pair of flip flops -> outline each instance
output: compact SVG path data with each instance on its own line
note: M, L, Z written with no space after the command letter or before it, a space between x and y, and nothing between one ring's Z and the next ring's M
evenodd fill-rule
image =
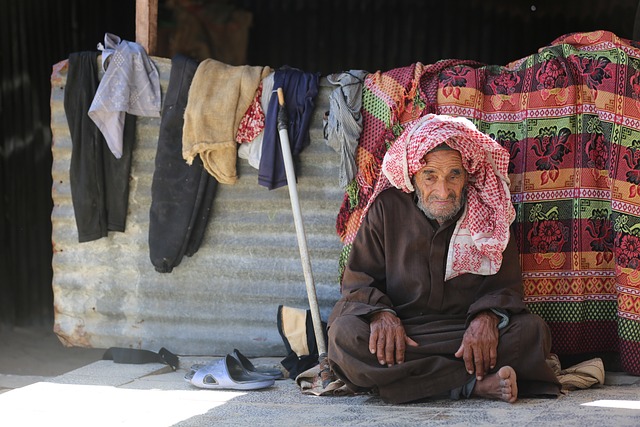
M284 378L282 372L277 369L256 368L249 359L244 356L236 348L232 353L227 355L223 358L217 361L207 364L197 364L192 366L189 372L185 375L184 380L197 387L207 389L219 389L252 390L260 389L272 386L276 379Z

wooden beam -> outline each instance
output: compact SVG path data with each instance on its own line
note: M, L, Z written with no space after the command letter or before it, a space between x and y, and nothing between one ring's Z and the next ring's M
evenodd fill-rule
M158 0L136 0L136 42L144 47L148 55L154 55L157 48L157 24Z

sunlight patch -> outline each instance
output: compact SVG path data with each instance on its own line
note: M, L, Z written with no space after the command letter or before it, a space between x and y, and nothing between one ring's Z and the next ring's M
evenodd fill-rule
M640 409L640 401L626 400L598 400L596 401L582 404L582 406L595 406L612 408L631 409Z
M28 425L103 426L170 426L198 415L204 414L208 411L246 393L211 390L143 390L119 388L107 386L60 384L41 382L0 394L0 425Z

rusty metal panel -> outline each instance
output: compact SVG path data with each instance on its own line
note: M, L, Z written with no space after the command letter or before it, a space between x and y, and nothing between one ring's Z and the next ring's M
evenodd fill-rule
M235 348L254 356L284 356L285 350L275 322L279 304L306 309L308 302L287 186L271 192L257 183L257 171L244 159L239 160L239 181L234 185L219 185L209 225L199 251L191 257L187 257L170 273L157 273L149 260L148 233L151 186L160 119L139 117L132 166L128 217L125 231L92 242L78 243L69 179L71 141L63 106L66 69L64 61L52 75L51 124L53 139L53 203L52 220L55 332L67 345L104 348L115 346L157 350L162 346L180 354L223 355ZM335 231L335 220L344 194L338 184L339 155L325 144L322 131L322 117L328 106L328 96L332 89L323 77L311 126L311 144L302 152L298 180L298 190L320 310L324 320L339 296L338 261L342 245ZM161 76L162 93L166 92L171 64L169 59L153 57Z

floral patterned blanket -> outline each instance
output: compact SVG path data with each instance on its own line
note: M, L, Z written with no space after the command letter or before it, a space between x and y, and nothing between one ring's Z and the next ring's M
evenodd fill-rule
M510 151L509 173L513 203L517 214L513 229L520 250L526 301L531 311L543 317L551 328L554 352L561 355L609 351L619 352L623 370L640 376L640 44L604 31L564 35L531 55L503 66L481 64L471 61L445 60L429 65L418 63L406 67L369 74L363 93L363 129L356 154L358 173L348 188L335 225L344 245L341 260L341 272L360 223L362 211L375 186L384 154L397 138L406 122L429 113L464 116Z

